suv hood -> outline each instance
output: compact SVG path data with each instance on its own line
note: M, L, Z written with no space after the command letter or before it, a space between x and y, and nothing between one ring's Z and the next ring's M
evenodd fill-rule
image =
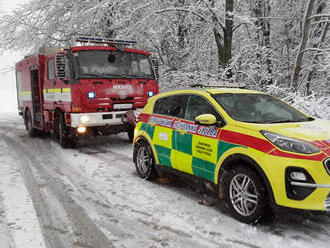
M303 140L310 141L326 141L330 144L330 121L316 119L312 121L306 122L284 123L268 124L258 124L244 123L240 122L239 126L246 128L251 129L258 132L262 130L273 132L284 136Z

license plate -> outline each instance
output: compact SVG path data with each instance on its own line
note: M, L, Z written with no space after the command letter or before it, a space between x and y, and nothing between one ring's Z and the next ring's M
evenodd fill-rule
M132 104L114 104L114 109L118 110L119 109L131 109L132 108Z

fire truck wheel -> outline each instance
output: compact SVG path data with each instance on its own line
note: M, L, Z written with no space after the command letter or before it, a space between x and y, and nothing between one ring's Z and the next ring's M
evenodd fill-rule
M128 137L128 141L129 143L133 143L134 135L134 127L130 127L127 132Z
M56 137L58 137L59 142L62 148L73 148L75 145L75 141L74 137L70 137L70 132L69 127L66 126L62 113L58 113L57 116L57 124L57 133Z
M28 135L31 137L36 137L37 135L37 129L33 128L32 125L32 118L29 110L27 110L25 116L24 122L26 127L27 132L28 130Z

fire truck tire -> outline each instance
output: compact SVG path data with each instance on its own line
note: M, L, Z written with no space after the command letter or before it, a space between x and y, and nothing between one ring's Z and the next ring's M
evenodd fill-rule
M127 130L128 140L129 143L133 143L134 135L134 127L129 127L128 132Z
M58 141L62 148L71 148L75 147L75 141L76 141L74 137L70 137L70 127L67 127L65 123L64 118L62 113L58 113L56 118L56 122L57 126L56 125Z
M37 132L38 130L34 128L33 129L32 122L32 117L29 110L27 110L25 116L24 121L26 128L27 131L29 136L31 137L35 137L37 136Z

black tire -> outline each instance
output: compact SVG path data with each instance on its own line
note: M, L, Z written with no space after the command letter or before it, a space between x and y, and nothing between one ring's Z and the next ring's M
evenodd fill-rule
M135 165L137 172L140 177L144 179L151 180L157 178L157 173L155 167L155 162L152 151L150 147L146 141L140 140L136 145L134 149L135 157Z
M58 140L62 148L74 148L76 144L76 140L75 137L71 137L70 134L70 127L67 127L65 123L64 118L62 113L58 113L56 116L56 132L55 136Z
M224 179L223 184L223 191L226 203L233 217L240 221L248 224L257 223L264 216L266 207L267 206L266 199L266 194L265 189L258 175L252 170L246 166L238 166L230 170Z
M27 110L25 116L24 120L25 126L29 136L31 137L35 137L37 136L37 132L38 130L34 128L33 129L32 122L32 118L31 114L29 110Z
M128 141L129 143L133 143L134 135L134 127L130 126L127 132L128 137Z

